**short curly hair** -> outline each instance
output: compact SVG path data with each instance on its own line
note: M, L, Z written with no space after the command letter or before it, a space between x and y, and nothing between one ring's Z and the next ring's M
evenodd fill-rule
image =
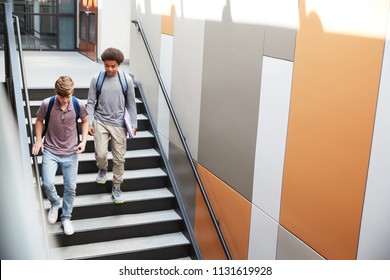
M114 48L108 48L102 53L101 58L103 62L107 60L113 60L120 64L124 61L124 56L122 52L118 49Z
M73 94L74 92L74 83L70 76L61 76L56 80L55 85L55 93L60 96L63 97L67 97Z

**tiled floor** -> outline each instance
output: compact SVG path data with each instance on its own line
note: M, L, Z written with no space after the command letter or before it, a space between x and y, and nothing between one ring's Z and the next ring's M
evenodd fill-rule
M35 88L54 88L54 84L58 77L62 75L68 75L73 79L76 87L89 87L90 81L93 75L104 69L103 68L103 63L95 62L77 52L32 51L24 51L23 53L26 75L27 87L32 89ZM0 82L5 82L4 56L4 52L0 51ZM127 72L129 72L129 66L122 63L121 68Z

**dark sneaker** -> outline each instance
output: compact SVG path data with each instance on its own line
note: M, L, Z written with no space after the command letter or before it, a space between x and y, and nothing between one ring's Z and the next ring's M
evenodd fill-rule
M68 219L66 219L62 221L62 225L64 233L64 234L69 235L73 235L74 233L74 229L72 225L70 220Z
M52 224L56 223L57 219L58 219L58 215L59 205L52 205L48 213L48 220L50 224Z
M112 190L112 195L113 203L116 204L122 204L124 201L122 197L122 192L120 188L121 187L113 187Z
M107 169L99 169L96 179L96 182L99 184L105 184L106 182Z

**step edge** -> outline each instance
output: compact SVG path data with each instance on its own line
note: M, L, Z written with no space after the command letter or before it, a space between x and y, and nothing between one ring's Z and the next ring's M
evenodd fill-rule
M63 247L53 248L51 249L52 259L80 259L109 256L117 254L132 253L143 251L151 250L183 245L190 245L190 243L183 233L177 232L173 233L144 237L140 237L95 243Z
M167 210L155 211L143 213L131 214L127 214L111 216L92 218L76 220L72 220L72 224L76 233L85 232L96 230L103 230L111 228L118 228L160 223L162 222L179 221L183 219L177 214L175 210L171 209L172 210ZM56 222L58 223L47 225L48 233L54 235L59 234L63 234L63 230L60 222Z

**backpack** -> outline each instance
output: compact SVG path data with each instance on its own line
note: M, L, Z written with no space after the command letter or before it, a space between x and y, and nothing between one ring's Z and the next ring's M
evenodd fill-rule
M98 105L98 101L101 91L104 80L106 76L106 71L101 71L99 74L96 85L96 99L95 110L96 110ZM124 71L118 71L119 80L121 84L123 94L126 98L126 93L128 89L128 86ZM126 99L125 97L125 101L126 103Z
M50 118L50 114L54 104L56 97L57 96L52 96L50 99L47 112L45 119L45 127L43 132L42 134L42 138L45 134L49 123ZM77 131L78 135L80 135L79 130L79 126L78 128L77 122L80 117L80 107L78 99L76 97L72 96L72 100L73 106L75 110L76 115L76 119L75 119Z

